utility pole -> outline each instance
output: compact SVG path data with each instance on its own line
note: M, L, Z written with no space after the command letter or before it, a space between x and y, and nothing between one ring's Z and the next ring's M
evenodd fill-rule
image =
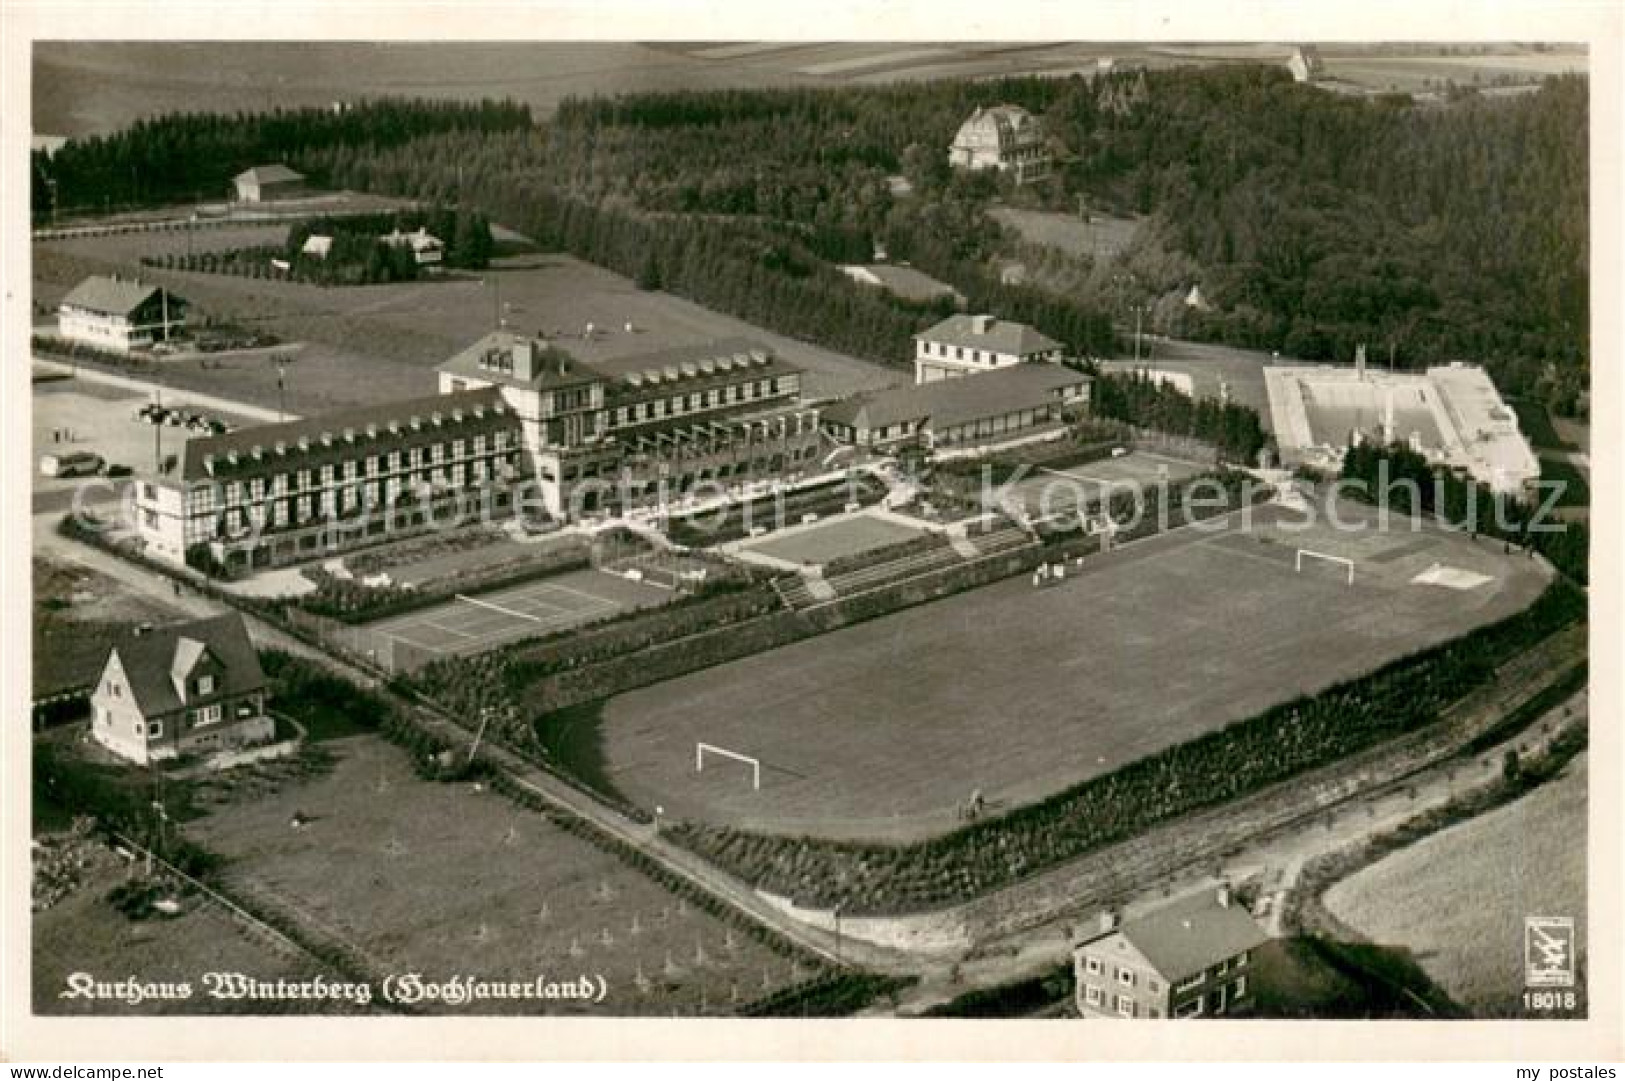
M285 383L286 357L278 357L276 362L277 370L277 384L279 403L278 416L280 422L284 422L286 418L285 399Z
M481 714L481 723L470 749L467 763L469 767L473 765L478 748L488 725L491 715L495 711L490 707L486 707Z

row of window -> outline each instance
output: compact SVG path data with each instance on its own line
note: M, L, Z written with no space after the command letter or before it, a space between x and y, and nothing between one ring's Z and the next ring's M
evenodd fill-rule
M1085 1000L1088 1005L1097 1008L1104 1008L1108 1000L1118 1015L1131 1018L1136 1016L1136 1002L1133 996L1124 994L1107 995L1100 986L1089 985L1085 987ZM1150 1018L1159 1018L1163 1014L1159 1006L1146 1006L1141 1015Z
M495 433L490 452L486 448L484 436L476 437L472 462L465 453L462 440L456 440L449 456L443 452L444 443L428 448L416 448L321 466L319 470L305 469L242 481L228 480L221 487L222 502L227 505L281 496L314 488L326 488L330 485L450 464L452 474L458 474L466 463L477 479L482 479L489 463L480 459L506 454L509 464L517 464L518 452L514 450L506 432ZM212 489L206 485L192 489L189 510L207 511L212 505ZM436 475L445 475L445 469L435 469Z
M692 413L779 395L784 388L779 376L745 383L737 383L669 398L662 398L619 407L614 410L614 425L621 426Z
M1012 359L1009 355L957 346L949 346L941 343L921 342L922 355L956 359L963 361L968 359L975 363L995 364L1002 360L1008 362Z
M1139 981L1139 974L1131 968L1119 965L1115 967L1116 980L1121 986L1134 987ZM1085 969L1088 975L1103 976L1107 967L1101 958L1088 955L1085 960ZM1153 994L1159 993L1162 989L1161 981L1153 975L1147 975L1144 980L1145 988Z

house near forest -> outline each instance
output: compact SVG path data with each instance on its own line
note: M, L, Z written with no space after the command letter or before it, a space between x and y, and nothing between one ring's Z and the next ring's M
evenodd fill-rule
M233 180L237 201L248 203L268 202L303 195L308 192L306 177L282 164L273 164L251 168L237 175Z
M979 107L961 125L949 149L949 162L952 167L972 171L991 169L1011 173L1018 184L1044 179L1049 174L1050 158L1041 121L1019 106L1004 104L984 109Z
M267 681L240 614L230 614L148 630L139 630L110 646L92 696L92 737L115 754L141 765L195 753L209 753L269 742L274 737L274 722L266 711Z
M185 300L154 284L115 275L88 277L65 296L58 306L58 331L62 339L124 354L170 340L184 330L189 306Z
M1063 345L1029 326L1021 323L998 319L988 314L955 314L914 336L916 385L969 375L982 374L1026 363L1057 363L1062 359Z
M428 233L427 228L421 227L411 232L404 232L397 228L380 237L381 242L393 248L410 248L417 267L424 268L438 268L444 262L446 246L443 240Z

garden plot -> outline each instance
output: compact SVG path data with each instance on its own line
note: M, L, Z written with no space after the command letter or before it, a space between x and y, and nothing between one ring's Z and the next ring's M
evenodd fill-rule
M440 980L462 974L495 980L567 979L602 974L610 991L602 1007L567 1003L464 1007L460 1012L644 1014L720 1012L811 976L733 925L712 916L593 845L500 796L467 783L441 784L417 780L404 753L374 737L360 736L328 743L338 757L330 774L220 809L186 826L189 834L228 859L227 880L276 902L364 955L384 971L415 972ZM288 825L296 812L310 820L301 830Z

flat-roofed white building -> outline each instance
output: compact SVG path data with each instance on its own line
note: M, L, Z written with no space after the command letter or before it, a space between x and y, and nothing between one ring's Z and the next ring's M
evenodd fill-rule
M1436 464L1463 470L1498 493L1518 494L1540 476L1540 463L1519 427L1515 412L1504 402L1484 368L1459 362L1414 373L1368 369L1360 361L1353 367L1317 366L1284 366L1264 368L1274 431L1284 464L1305 463L1338 469L1347 446L1354 442L1403 443Z

